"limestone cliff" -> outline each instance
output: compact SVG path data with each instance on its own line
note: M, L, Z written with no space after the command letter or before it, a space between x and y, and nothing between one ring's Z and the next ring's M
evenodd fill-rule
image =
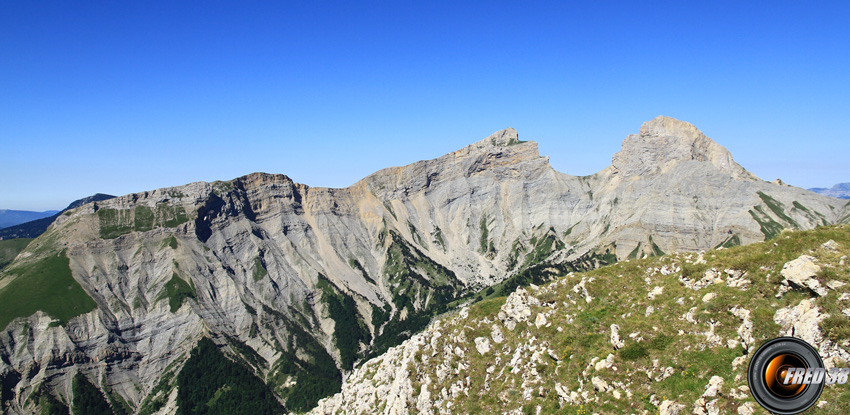
M441 158L381 170L344 189L315 188L293 182L287 176L256 173L225 182L200 183L133 194L85 205L60 215L44 235L33 241L0 275L0 367L3 411L24 414L41 405L35 397L47 394L69 405L72 379L78 371L134 413L166 413L175 409L177 393L173 378L200 337L210 337L233 358L249 364L289 409L305 410L341 386L340 371L348 373L360 360L379 354L423 328L433 317L499 282L501 290L561 272L578 271L629 258L752 243L775 236L785 228L806 229L847 220L848 208L835 199L761 181L734 162L728 151L685 122L660 117L643 125L640 134L629 136L611 166L592 176L576 177L554 171L533 141L520 141L516 131L509 128Z

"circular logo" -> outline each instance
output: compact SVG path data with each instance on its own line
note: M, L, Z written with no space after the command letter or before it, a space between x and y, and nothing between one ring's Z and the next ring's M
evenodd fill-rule
M748 383L755 400L767 410L776 414L797 414L812 406L819 398L824 386L825 373L823 362L816 350L805 341L795 338L786 337L772 340L766 343L755 352L748 369Z

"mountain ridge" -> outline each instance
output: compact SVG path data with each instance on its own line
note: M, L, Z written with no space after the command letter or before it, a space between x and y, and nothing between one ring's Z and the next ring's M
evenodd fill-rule
M12 226L0 229L0 240L5 240L17 238L34 238L44 233L51 224L62 214L68 211L93 201L105 200L116 197L111 195L96 193L96 194L79 199L72 202L63 210L57 211L53 214L46 217L22 223Z
M829 188L811 188L807 190L809 190L819 194L844 199L850 199L850 183L839 183Z
M0 229L39 219L53 215L60 211L54 210L43 211L41 212L20 210L8 209L0 209Z
M594 175L579 177L557 172L539 152L535 141L521 142L512 127L439 158L380 170L345 188L310 187L279 174L253 173L229 181L203 182L141 192L86 204L63 214L0 274L0 305L13 289L25 293L47 262L61 268L66 257L69 289L88 295L95 309L81 297L78 310L63 310L63 316L8 310L9 323L0 334L0 377L15 385L3 404L11 414L33 410L26 397L45 386L59 401L70 403L71 370L85 372L103 391L107 388L138 412L155 412L175 407L179 388L158 376L178 371L199 338L208 337L238 360L245 360L290 410L304 411L341 386L341 375L361 360L400 342L426 326L431 317L472 298L496 283L504 291L526 281L544 281L565 272L586 270L617 261L676 251L694 252L719 246L741 245L776 237L783 228L807 228L850 220L848 208L832 198L757 180L738 169L725 149L686 126L662 119L632 140L640 144L640 140L671 139L667 131L686 131L676 151L663 157L625 157ZM645 159L664 167L641 176L625 174Z

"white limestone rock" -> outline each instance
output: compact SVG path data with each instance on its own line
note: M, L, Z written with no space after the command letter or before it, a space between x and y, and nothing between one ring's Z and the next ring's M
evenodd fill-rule
M648 293L647 298L650 300L652 300L663 293L663 287L660 286L656 286Z
M839 244L833 240L830 239L830 240L822 244L821 247L826 250L832 251L836 251L840 248L840 244Z
M753 402L746 402L737 408L737 413L740 415L753 415L755 414L756 406Z
M735 306L729 311L735 316L742 320L742 323L737 330L740 339L743 344L745 350L749 351L749 349L755 342L753 335L753 323L750 316L751 315L750 311L739 306Z
M781 271L781 275L784 277L783 284L792 287L806 289L810 290L820 296L827 295L827 290L821 286L816 277L817 273L820 271L820 267L814 262L815 258L805 255L803 255L798 258L786 263Z
M544 326L546 326L547 322L546 316L542 312L537 314L534 324L538 329Z
M710 398L716 397L721 390L724 382L723 378L715 375L711 377L708 384L705 388L706 389L702 396Z
M491 338L495 343L500 344L504 341L504 336L499 326L494 324L491 328Z
M619 325L613 323L610 327L610 336L609 341L615 350L624 347L624 341L620 339L619 334Z
M680 415L685 408L685 405L680 404L675 401L669 400L664 400L659 407L659 415Z
M485 354L489 352L491 348L489 339L485 337L478 337L474 339L477 351L481 354Z

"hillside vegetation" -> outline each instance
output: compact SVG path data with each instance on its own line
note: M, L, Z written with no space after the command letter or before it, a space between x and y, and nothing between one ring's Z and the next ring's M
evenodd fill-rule
M806 231L784 232L769 242L696 254L676 254L623 262L584 273L571 273L545 285L517 289L510 296L485 300L434 322L428 329L381 357L363 364L344 384L342 393L320 403L317 413L506 413L518 414L727 413L765 413L748 392L746 372L750 357L764 341L792 333L817 347L827 366L848 366L850 339L850 226L845 225ZM850 389L845 385L827 385L819 402L808 414L850 414ZM791 282L795 265L809 261L815 266L807 277Z
M12 262L15 258L32 240L31 238L15 238L17 239L4 240L0 240L0 269L4 268L7 265Z

